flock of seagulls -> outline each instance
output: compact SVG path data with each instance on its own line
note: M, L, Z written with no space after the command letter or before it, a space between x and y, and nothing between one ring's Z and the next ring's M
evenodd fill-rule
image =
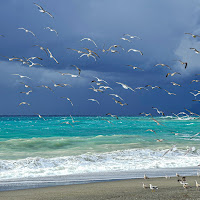
M178 177L177 182L181 184L184 189L186 190L190 188L192 188L186 181L186 177L184 176L180 176L177 172L176 175L177 179ZM142 186L144 189L148 189L152 190L152 192L159 189L158 186L153 186L150 182L149 186L143 182L142 181ZM200 182L199 184L196 179L195 181L194 179L196 190L199 190L200 186ZM150 178L145 174L144 175L144 180L148 180L149 183ZM165 179L169 179L172 178L166 175L165 178ZM197 177L199 177L199 172L197 172Z
M107 90L108 91L115 91L111 86L110 88L108 81L97 77L92 77L95 79L91 81L91 87L87 88L97 93L103 93ZM34 61L35 60L39 61L43 60L42 55L41 57L33 56L29 58L21 57L23 58L13 57L9 57L2 55L0 56L9 60L8 61L20 62L24 65L28 65L29 67L42 66L43 65ZM89 59L92 58L96 61L101 58L97 52L97 50L93 50L86 47L80 50L72 48L67 48L67 49L80 55L78 59L80 59L85 56ZM133 92L140 90L148 91L150 89L156 89L165 91L169 95L177 95L159 86L153 86L149 84L145 86L133 88L125 83L120 82L116 82L116 84L121 86L124 90L130 90ZM119 53L120 49L122 51L137 53L142 56L145 54L142 51L138 49L131 48L126 51L125 48L118 44L114 44L107 49L104 48L99 50L104 53ZM37 47L42 51L44 55L51 59L57 64L59 64L59 62L53 55L49 48L46 48L38 44L36 44L31 47ZM128 105L121 96L113 92L108 94L115 103L123 107ZM61 76L70 76L73 78L80 78L82 70L75 64L71 65L77 72L77 74L58 72ZM133 39L141 40L141 38L137 36L133 36L129 34L124 34L120 39L124 41L124 43L128 42L131 43ZM139 114L150 118L154 122L159 126L166 126L156 120L151 113L143 112ZM54 17L51 13L47 11L41 6L35 3L34 4L42 14L46 14L53 19ZM24 82L20 82L29 91L21 91L22 94L29 95L33 92L33 88ZM95 48L98 48L98 46L94 40L87 37L80 40L84 44L88 42L92 43ZM164 67L171 71L172 69L169 65L161 63L157 63L152 67ZM53 81L53 87L64 87L68 86L73 87L67 83L56 83ZM184 109L190 114L184 113L184 115L195 115L196 120L200 118L200 115L197 114L187 109ZM72 122L66 121L61 123L75 127L71 124L78 123L78 121L74 121L73 117L70 115ZM31 31L23 27L17 28L36 37L36 35ZM145 71L145 70L135 65L128 64L128 66L135 70ZM12 74L10 75L17 76L22 79L30 79L32 78L25 75L17 74ZM165 116L165 113L158 108L152 107L160 116ZM86 100L100 105L99 99L94 98L90 98ZM182 74L178 72L167 72L166 77L178 75ZM188 67L188 63L180 60L175 60L184 66L186 71ZM54 93L53 89L47 85L41 85L36 87L38 87L47 89ZM119 121L119 117L116 115L111 113L107 113L106 115ZM73 107L74 104L70 97L65 96L59 98L66 99ZM58 33L54 28L48 27L43 28L55 33L57 37ZM32 105L27 102L23 101L17 105L21 106L25 105L30 106ZM190 92L195 98L200 94L199 90L193 90L198 93ZM166 151L163 155L164 156L169 152L174 150L175 146L174 144L170 149ZM151 129L147 129L146 131L154 133L157 136L156 130ZM159 188L150 184L150 188L152 191ZM199 55L200 51L194 48L189 48ZM179 83L170 82L174 86L182 87ZM200 37L191 33L186 33L184 34L191 35L193 38ZM47 120L38 113L35 113L38 117L46 121ZM196 79L191 81L191 83L196 82L197 84L200 80ZM163 142L163 139L157 139L154 140L158 142ZM199 132L191 137L191 139L195 137L200 134ZM110 120L102 119L106 121L111 124L113 124ZM180 114L173 114L178 118L180 118ZM199 99L195 99L192 101L200 101ZM142 187L146 188L145 183ZM5 37L4 35L0 35L0 37ZM196 183L199 188L199 184L196 181ZM184 184L185 189L187 184Z

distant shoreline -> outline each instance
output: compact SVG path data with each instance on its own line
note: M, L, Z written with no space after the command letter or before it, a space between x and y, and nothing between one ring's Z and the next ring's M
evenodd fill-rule
M164 177L160 178L151 178L147 180L142 179L124 180L103 182L63 186L48 187L44 188L32 189L12 191L8 191L0 192L0 200L13 200L11 199L20 200L35 200L39 199L46 200L74 200L78 199L85 200L106 199L125 200L133 200L137 199L142 200L158 200L156 199L169 200L175 199L177 200L182 199L186 199L190 200L195 199L195 200L199 199L199 195L200 191L196 189L194 180L200 182L200 178L196 176L185 177L187 182L191 188L185 190L177 180L177 176L166 180ZM142 183L143 181L148 188L151 183L154 186L158 186L159 189L152 192L149 188L143 190Z

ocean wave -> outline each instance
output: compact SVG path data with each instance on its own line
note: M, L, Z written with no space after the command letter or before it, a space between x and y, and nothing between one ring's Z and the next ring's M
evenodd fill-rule
M51 158L33 157L29 157L25 159L11 160L0 160L0 175L1 179L25 178L34 177L54 176L75 174L80 174L98 172L106 172L127 171L131 171L141 169L169 168L197 166L200 162L200 150L195 150L195 148L191 148L191 151L176 149L170 152L163 156L167 149L154 150L146 149L138 149L120 150L111 152L103 153L90 153L74 156L68 156Z

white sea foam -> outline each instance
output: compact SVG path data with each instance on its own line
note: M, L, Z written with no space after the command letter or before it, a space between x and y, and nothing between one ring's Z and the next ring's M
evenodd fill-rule
M122 150L104 153L98 153L89 154L89 153L76 156L70 156L51 158L44 158L38 157L15 160L0 160L0 175L1 179L25 178L32 177L54 176L63 175L73 175L89 173L98 172L113 172L132 171L142 169L169 168L186 167L197 166L200 162L199 149L194 152L188 152L185 156L186 150L176 150L167 154L163 157L163 155L166 150L158 150L156 151L148 149L131 149L129 150Z

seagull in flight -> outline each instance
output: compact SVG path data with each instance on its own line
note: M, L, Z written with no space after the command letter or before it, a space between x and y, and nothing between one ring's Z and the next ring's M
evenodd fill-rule
M177 145L174 145L161 156L164 157L168 152L173 151L176 146Z
M160 125L165 126L153 118L152 119L153 121L157 123L157 125Z
M6 58L10 61L16 60L20 60L20 58L18 58L14 57L10 58L6 56L1 56Z
M43 87L50 90L50 91L54 92L51 88L45 85L40 85L42 86L36 86L39 87Z
M157 88L162 89L161 87L157 86L146 85L145 87L151 87L153 89Z
M71 66L76 68L79 72L79 77L80 75L81 71L80 67L79 69L76 65L71 65Z
M39 116L38 117L44 120L45 122L46 120L39 114L37 113L35 114Z
M31 90L27 92L19 92L22 93L26 93L24 94L28 95L33 91Z
M21 102L18 106L22 105L26 105L30 106L30 104L26 102Z
M106 90L107 89L113 90L111 87L107 86L101 86L99 87L100 89L103 88Z
M19 82L25 86L25 88L32 88L26 84L22 82Z
M136 67L132 65L126 65L132 67L134 69L139 69L143 71L144 71L142 68Z
M122 100L123 101L124 101L123 98L122 99L119 95L115 94L110 94L108 95L114 96Z
M185 62L184 62L180 60L176 60L174 61L178 61L182 64L185 65L185 70L187 68L187 64L189 63Z
M175 86L177 86L181 87L181 85L174 82L170 82Z
M192 36L193 38L200 37L199 35L195 35L191 33L186 33L184 34L188 34Z
M122 36L127 36L131 38L132 39L136 38L141 40L141 38L137 36L133 36L129 34L125 34Z
M45 48L39 45L34 45L32 46L37 46L47 54L48 57L48 54Z
M199 54L200 52L200 51L199 51L195 48L189 48L193 50L194 50L196 54Z
M180 73L176 72L173 73L167 73L166 77L170 76L168 75L174 76L176 74L182 75Z
M79 121L75 121L71 115L70 116L72 120L72 123L81 122Z
M87 40L93 42L96 47L97 47L96 43L90 38L84 38L79 41Z
M151 113L147 113L141 112L143 113L139 113L140 115L151 116L152 118L152 114Z
M200 95L200 93L195 94L191 92L188 93L190 93L195 97L199 95Z
M190 139L194 138L195 137L200 134L200 132L196 133L198 134L193 135Z
M49 54L50 58L54 59L54 60L58 65L59 63L55 58L54 56L53 58L53 56L49 49L47 47L47 50Z
M121 38L119 38L125 41L132 42L128 39L123 37Z
M58 32L56 30L49 27L45 27L44 29L48 29L52 32L55 32L58 37Z
M17 28L23 30L27 33L29 33L27 32L31 33L34 37L35 35L33 32L22 27L23 28Z
M200 80L192 80L191 83L194 82L200 82Z
M25 78L32 79L27 76L25 76L18 74L12 74L10 75L15 75L20 77L21 78Z
M130 49L126 52L134 51L132 52L139 52L142 56L143 54L140 50L134 49Z
M107 84L108 84L106 81L97 77L93 77L96 78L98 82L103 82Z
M40 66L44 66L39 63L35 63L30 60L28 61L32 63L28 65L30 66L28 67L36 66L36 65Z
M66 121L67 122L63 122L60 124L65 124L63 123L71 125L73 128L73 126L70 122Z
M91 89L95 92L99 92L103 93L105 91L103 90L98 88L97 90L92 84L91 86L93 87L88 89Z
M100 105L99 101L98 101L95 99L88 99L88 100L98 103Z
M136 91L129 86L125 84L118 82L115 83L122 85L121 86L125 89L129 89L135 92Z
M71 104L73 107L73 104L70 98L66 97L60 97L62 98L66 98Z
M149 129L145 131L150 131L156 134L156 132L154 130L150 129Z
M175 93L171 93L165 89L162 90L164 90L170 95L177 95Z
M165 66L171 70L171 69L168 65L161 63L157 64L153 66L160 66L164 67Z
M79 75L75 75L70 73L66 73L58 72L62 75L68 75L72 77L73 78L81 77Z
M38 7L39 11L39 12L48 14L50 17L54 18L52 14L43 9L43 7L35 3L34 4Z
M127 105L129 104L125 103L124 104L120 101L119 101L114 98L112 98L115 102L116 103L120 104L122 106Z
M113 115L110 113L105 114L108 115L109 115L114 118L115 117L117 119L119 119L117 115Z
M164 112L163 111L159 111L158 109L159 108L151 107L157 111L157 113L162 115L165 116Z

